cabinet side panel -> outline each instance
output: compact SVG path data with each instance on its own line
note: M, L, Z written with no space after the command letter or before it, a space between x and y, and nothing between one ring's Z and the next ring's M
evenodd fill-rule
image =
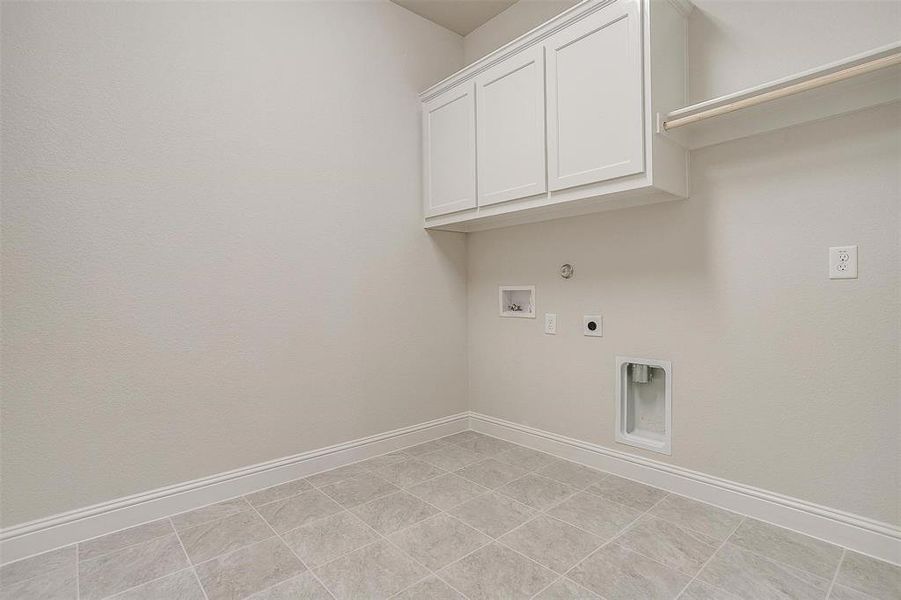
M646 95L646 113L647 159L653 185L678 196L688 195L688 153L671 138L657 133L657 117L683 105L688 102L686 43L686 18L667 0L647 0L644 8L645 84L648 91Z

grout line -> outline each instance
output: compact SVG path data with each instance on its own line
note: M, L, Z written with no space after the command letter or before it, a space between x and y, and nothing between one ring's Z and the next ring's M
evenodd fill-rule
M680 591L676 598L679 599L703 571L728 542L745 520L744 516L720 544L717 548L703 564L697 572Z
M80 543L77 543L75 550L75 557L76 559L75 564L76 586L76 600L81 600L80 583L80 562L79 557Z
M175 534L180 546L189 566L192 568L194 567L194 562L188 554L179 534L177 530L175 530ZM169 519L170 524L174 529L174 523L172 523L171 516Z
M425 580L432 575L463 597L464 599L469 600L468 596L452 585L436 571L421 563L397 545L388 536L381 533L347 508L342 507L344 511L350 514L362 523L368 528L377 536L376 540L333 559L315 568L319 568L353 552L360 550L381 541L386 542L403 555L426 570L430 574L425 577L404 588L392 595L395 596ZM394 535L443 514L469 528L485 536L489 541L470 552L466 554L461 558L446 565L441 568L442 570L487 546L495 541L493 538L474 528L448 512L422 498L419 497L403 488L398 491L405 492L420 501L436 510L436 513L426 518L401 528L388 535ZM462 480L480 487L484 487L479 485L456 474L452 471L447 471L435 477L419 482L421 483L451 474ZM492 492L493 490L486 488L486 491L470 499L472 500ZM425 461L420 461L439 469L443 469ZM449 508L454 508L469 501L467 500ZM381 498L377 498L370 501L373 502Z
M199 524L184 528L184 532L200 527L210 526L219 522L251 511L253 507L248 504L248 507L231 514L208 521L203 522ZM175 532L179 534L178 529L174 526L174 522L171 522L171 516L170 521Z
M173 528L177 530L177 528L174 524L174 518L183 515L199 511L209 507L238 500L242 501L245 505L249 506L249 503L243 495L238 495L226 499L208 504L186 511L176 513L163 518L168 519ZM227 515L224 517L218 517L205 521L203 521L191 526L192 527L206 524L233 515ZM243 511L239 509L234 514Z
M151 537L138 542L131 543L102 553L96 556L90 558L80 559L80 546L85 542L80 542L76 543L76 558L77 564L83 562L89 562L106 557L112 554L128 549L165 537L169 536L177 532L172 524L172 530L163 534ZM171 517L163 517L160 519L156 519L153 521L164 520L169 520L171 525ZM86 541L90 541L106 536L99 536Z
M255 508L251 506L258 516L289 551L306 569L306 572L310 573L313 578L325 589L326 593L334 599L335 597L325 584L319 578L307 564L295 553L293 549L265 518ZM282 580L264 589L269 589L303 574L301 573ZM249 595L251 595L265 590L258 590Z
M192 570L192 568L189 564L189 566L167 573L163 575L143 582L137 585L126 588L116 592L113 594L102 598L99 600L114 600L121 595L141 587L161 580L174 575L187 571ZM203 591L202 585L201 590Z
M175 532L181 548L190 566L190 569L205 599L209 600L205 589L200 580L195 568L192 560L188 554L182 540L170 516L169 521L171 526Z
M696 534L713 539L716 539L709 534L698 530L683 523L649 511L648 516L665 522L675 526L687 532ZM701 503L710 508L726 512L738 518L739 524L745 519L744 515L723 509L707 503ZM674 493L668 493L664 499L654 505L654 509L664 500L673 496L683 498L687 498ZM730 537L735 530L735 527L726 537Z
M534 598L543 591L561 579L569 579L567 576L577 567L608 546L616 542L622 534L630 528L645 515L666 498L670 494L666 494L645 511L640 513L631 521L622 527L619 532L583 558L578 561L556 580L531 597ZM561 519L557 519L574 527L586 533L592 533ZM603 599L603 597L592 590L588 590L597 595ZM581 587L585 587L577 582L573 582ZM596 534L591 534L597 537L601 537ZM556 518L550 515L546 515L552 518ZM626 548L627 551L634 552L627 548Z
M783 561L736 543L731 543L735 548L741 551L749 554L766 561L788 569L788 570L807 575L821 581L828 582L831 580L810 571L806 569L789 564ZM842 550L842 554L839 561L839 567L848 549L844 547L831 544ZM754 519L751 517L743 517L740 524L749 519ZM737 526L729 538L738 530ZM793 574L796 579L800 579L798 576ZM810 583L804 582L809 587ZM788 531L794 531L779 527ZM811 538L820 541L818 538Z
M567 496L544 510L540 510L529 506L519 501L504 494L500 494L505 498L509 499L528 508L534 512L534 514L519 525L500 535L496 538L488 536L492 541L456 560L441 569L445 570L454 564L458 563L479 550L493 543L499 544L501 546L518 554L529 561L537 565L542 569L546 570L555 575L559 575L546 586L534 594L536 596L559 580L565 577L565 573L562 575L552 569L541 564L524 554L501 541L500 538L509 534L525 526L539 517L543 515L551 518L555 518L547 514L546 512L567 501L580 492L595 484L591 483L585 488L581 490L572 486L569 487L576 490L574 493ZM616 539L616 536L615 536L590 553L589 554L566 572L567 573L570 571L577 565L602 548ZM600 539L600 536L592 533L559 519L554 519L571 526L595 537ZM646 513L640 513L636 518L624 527L622 532L643 516ZM649 511L666 497L669 494L666 494L646 510ZM535 471L529 471L531 472L516 479L520 479L531 473L535 473ZM558 482L550 478L544 477L546 479L562 484L562 482ZM494 492L498 490L491 490L485 494ZM466 522L460 521L463 522L466 526ZM543 477L540 474L539 477Z
M174 530L163 535L157 536L121 547L90 558L78 561L78 564L83 563L88 563L103 558L105 558L113 554L145 544L178 533Z
M371 529L381 539L373 543L380 541L385 541L404 556L408 558L444 583L453 590L460 594L465 599L469 600L467 596L444 579L434 570L419 561L401 548L396 544L387 536L382 534L360 518L364 525ZM428 519L424 519L407 527L391 533L391 535L412 527L423 522ZM439 512L431 516L438 516ZM422 500L427 505L428 503ZM437 508L430 504L428 505Z
M205 589L203 585L195 568L192 565L191 570L193 574L195 579L196 580L205 600L209 600Z
M314 486L305 478L301 478L289 481L282 484L278 484L246 493L242 497L249 505L254 506L249 499L250 496L278 487L291 484L300 481L306 482L309 487L277 499L268 501L260 504L260 506L290 499L304 493L318 489Z
M391 594L388 598L388 600L395 598L406 591L409 590L431 578L432 577L438 577L434 573L430 571L428 575L399 590L395 593Z
M479 492L474 496L468 499L453 505L445 509L435 506L444 512L448 512L470 501L492 492L494 490L490 490L480 485L452 473L448 473L444 475L450 475L465 482L486 490L483 492ZM427 502L426 499L419 496L414 492L407 489L407 492L425 502ZM426 481L420 482L425 483Z
M836 584L838 576L846 555L846 551L843 547L842 553L837 566L834 573L826 594L825 598L828 600L831 596L833 590Z

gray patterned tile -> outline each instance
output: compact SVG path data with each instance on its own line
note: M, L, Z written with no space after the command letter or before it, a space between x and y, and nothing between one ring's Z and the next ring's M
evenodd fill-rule
M842 555L842 548L805 535L752 519L746 519L738 528L728 542L789 566L807 571L822 578L831 580L835 573Z
M830 582L809 573L772 561L726 542L698 575L698 579L747 600L823 600Z
M221 556L196 566L195 570L209 600L237 600L270 587L304 572L306 568L279 538L274 537Z
M472 481L487 488L493 489L506 484L528 473L527 469L505 463L504 463L491 458L469 465L459 470L455 471L457 475Z
M495 493L491 493L480 496L452 509L448 512L472 527L492 537L498 537L529 520L536 514L535 510L512 499Z
M206 600L194 572L190 569L186 569L165 577L147 583L114 596L111 600Z
M345 481L363 474L370 470L361 463L354 463L339 468L315 474L305 479L312 485L319 488Z
M401 451L398 451L378 456L364 461L360 465L372 471L405 462L411 458L411 456Z
M322 488L322 491L344 507L349 508L398 491L398 487L377 476L369 473L354 478L327 486Z
M596 535L606 540L611 539L641 515L639 511L608 501L601 497L586 492L582 492L546 512L550 515Z
M438 574L452 586L471 600L481 600L498 599L512 600L530 598L554 581L556 576L553 572L498 544L490 544L444 569Z
M832 589L830 594L827 600L879 600L872 596L837 584L835 584Z
M395 596L392 596L392 600L465 600L461 595L435 576L430 576L424 580L410 587Z
M262 506L257 509L266 520L277 532L282 533L341 511L343 509L336 502L318 490L311 490L281 501L270 503Z
M588 491L602 496L610 500L641 511L646 511L667 495L663 490L609 474L604 480L589 487Z
M417 457L421 460L446 471L454 471L484 459L481 455L466 450L458 446L449 445L436 451Z
M611 544L602 548L574 568L568 575L574 581L609 600L670 600L675 598L691 579L689 576L677 572L615 544Z
M246 495L245 498L252 506L257 507L272 502L285 499L306 491L312 490L313 486L305 479L299 479L271 487Z
M437 513L438 509L405 492L398 492L356 507L351 511L357 516L381 534L388 535L425 519Z
M10 585L53 571L68 567L74 571L76 563L76 545L71 545L6 564L0 567L0 580L6 585Z
M566 484L581 490L606 478L607 474L579 464L563 460L557 460L536 472L544 476Z
M239 497L203 507L198 509L176 515L171 518L172 523L179 532L185 529L235 514L249 509L250 507L244 498Z
M896 600L901 597L901 566L894 565L848 550L843 560L836 581L840 585L863 592L881 600L886 599Z
M191 562L197 564L234 550L263 540L272 536L272 531L265 521L253 510L249 510L221 519L183 530L179 536Z
M679 597L679 600L738 600L738 597L730 593L697 580L693 581Z
M77 600L78 591L75 566L68 566L56 570L46 571L39 575L23 580L9 582L0 580L0 600Z
M643 516L616 540L618 544L661 563L675 570L694 576L717 549L720 543L715 539L693 531L681 528L675 524L650 516Z
M410 447L405 448L401 451L411 456L416 457L424 455L446 447L450 446L451 444L437 440L433 440Z
M169 519L165 518L122 530L83 542L78 544L78 560L85 560L91 559L128 546L148 541L155 538L176 533Z
M447 510L485 493L487 489L472 482L452 474L447 474L407 488L408 492L443 510Z
M378 539L377 534L351 513L343 511L290 531L283 535L284 540L301 560L310 567L319 566L337 557L357 549Z
M439 439L439 441L448 444L458 445L481 437L484 438L490 437L484 434L476 432L472 430L467 430L455 434L449 435Z
M681 526L703 534L721 541L725 540L736 528L742 520L742 516L707 504L676 495L671 494L665 498L651 509L652 514Z
M411 459L403 462L376 470L375 474L382 478L399 487L404 488L414 485L423 481L437 477L445 473L445 471L427 463L415 459Z
M536 600L603 600L603 599L572 581L566 578L562 578L547 588L535 597Z
M545 510L574 494L577 490L567 485L551 479L531 473L502 487L496 491L538 510Z
M80 590L82 600L95 600L109 596L188 567L189 564L176 535L171 534L109 553L94 559L78 562Z
M307 572L303 574L285 581L267 589L249 596L246 600L335 600L311 573Z
M471 452L485 456L493 456L512 449L517 445L493 437L479 434L478 435L453 442L458 446Z
M501 537L498 541L529 557L535 561L559 573L564 573L603 544L605 540L560 521L544 515L540 515L533 520Z
M369 600L379 600L387 598L429 575L428 571L386 541L380 541L364 547L314 570L316 574L337 600L355 600L365 598Z
M558 459L548 454L520 446L515 447L497 455L494 457L499 461L525 468L528 470L538 470Z
M466 525L460 521L443 513L390 536L392 542L420 563L433 570L437 570L442 568L491 541L489 537Z

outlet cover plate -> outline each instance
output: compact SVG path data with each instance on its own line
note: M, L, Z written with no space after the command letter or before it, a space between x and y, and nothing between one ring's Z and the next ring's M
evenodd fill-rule
M829 279L856 279L858 276L858 245L829 247Z
M583 315L583 335L591 337L603 337L603 319L601 315Z
M556 313L545 313L545 322L544 333L550 335L555 335L557 332L557 317Z

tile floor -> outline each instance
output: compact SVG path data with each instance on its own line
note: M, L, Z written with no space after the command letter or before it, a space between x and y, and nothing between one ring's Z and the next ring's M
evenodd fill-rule
M471 431L465 432L29 558L0 568L0 599L162 600L289 599L468 599L703 600L767 599L896 600L901 598L901 568L818 540Z

